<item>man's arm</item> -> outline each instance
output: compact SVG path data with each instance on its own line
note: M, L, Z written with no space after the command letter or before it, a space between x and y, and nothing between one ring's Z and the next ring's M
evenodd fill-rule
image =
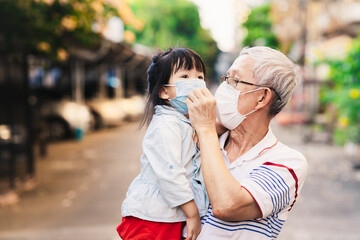
M221 152L215 125L216 105L215 99L207 88L203 88L195 90L189 94L189 98L186 102L189 109L190 120L198 135L200 143L201 149L202 168L204 180L210 202L212 206L214 216L220 219L230 221L250 220L262 217L259 207L253 198L229 172L224 162Z

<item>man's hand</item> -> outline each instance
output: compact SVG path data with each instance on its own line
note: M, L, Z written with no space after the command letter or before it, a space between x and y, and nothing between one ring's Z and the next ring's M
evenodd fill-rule
M215 129L216 117L216 102L214 97L211 93L207 88L197 88L192 91L188 96L188 98L185 102L188 108L190 121L196 132L200 133L202 130Z

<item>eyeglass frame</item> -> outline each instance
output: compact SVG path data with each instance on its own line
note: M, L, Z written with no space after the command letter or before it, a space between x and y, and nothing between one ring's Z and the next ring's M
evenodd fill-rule
M244 81L240 80L235 77L222 75L220 77L220 83L224 82L225 80L227 83L227 79L232 78L236 80L238 82L235 84L241 83L254 86L261 87L265 87L271 89L273 92L274 90L275 95L277 96L278 100L281 100L281 98L277 91L272 87L264 85L257 84Z

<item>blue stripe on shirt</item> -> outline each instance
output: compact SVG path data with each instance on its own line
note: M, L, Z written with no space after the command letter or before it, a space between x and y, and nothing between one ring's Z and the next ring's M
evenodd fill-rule
M276 181L271 182L274 188L277 189L281 189L285 187L281 182L280 183L278 178L273 179ZM282 206L284 206L289 203L290 199L290 197L287 193L287 195L283 195L282 198ZM273 177L270 172L264 171L261 172L266 175L270 178L272 178ZM288 187L287 189L284 189L284 191L289 191Z
M269 195L273 205L273 213L279 211L289 204L290 200L289 190L289 186L286 184L281 176L272 170L266 167L262 166L250 173L250 178L256 183Z
M218 228L228 231L233 231L246 230L255 232L259 233L268 237L271 237L271 235L268 230L262 228L255 225L246 224L242 224L238 226L235 227L237 228L229 228L225 226L221 225L221 223L214 220L215 219L209 218L206 223L207 223ZM260 229L253 229L248 227L257 227Z
M281 221L286 222L277 218L278 221L271 216L267 218L260 221L251 220L238 222L227 222L217 219L212 213L212 208L210 205L207 215L202 219L202 224L209 224L215 227L222 229L226 231L238 231L243 230L256 232L261 234L269 238L275 239L279 234L283 224L279 222Z
M289 187L281 176L276 172L272 170L267 167L263 166L260 167L269 171L267 171L268 174L277 175L275 176L276 182L274 183L277 183L286 189L287 193L288 192L290 191ZM289 202L290 200L290 195L288 194L286 195L287 199L286 197L286 202Z
M253 181L263 188L266 193L268 193L271 199L273 206L273 211L276 212L281 208L281 195L277 190L277 189L273 187L268 183L273 180L262 175L255 173L257 174L253 174L251 178L253 179Z
M251 178L260 186L270 195L273 205L274 210L277 211L282 208L280 206L284 204L283 199L284 194L281 194L281 192L285 192L287 190L283 189L274 187L271 183L276 180L271 176L268 176L266 173L262 172L255 172L251 174Z

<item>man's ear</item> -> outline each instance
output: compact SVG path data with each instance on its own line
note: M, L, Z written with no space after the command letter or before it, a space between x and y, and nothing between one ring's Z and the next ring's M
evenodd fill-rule
M170 98L165 87L161 87L160 91L159 92L159 96L161 99L168 100Z
M256 107L258 108L262 107L266 107L265 106L270 104L272 99L272 94L273 94L270 89L266 88L264 88L264 90L263 94L260 94L257 99L258 103Z

